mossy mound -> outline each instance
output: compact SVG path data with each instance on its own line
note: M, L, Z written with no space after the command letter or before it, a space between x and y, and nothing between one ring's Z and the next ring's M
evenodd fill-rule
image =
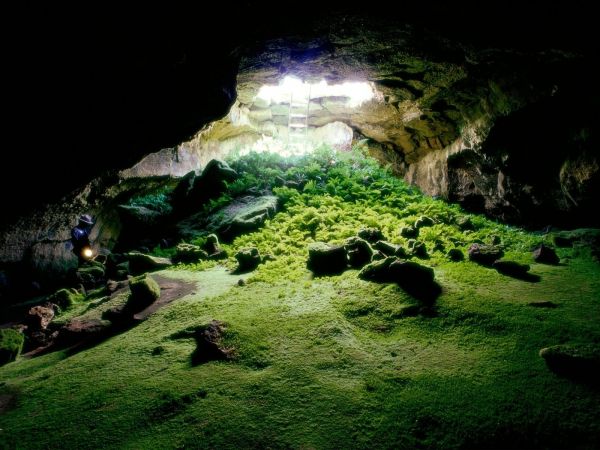
M159 298L161 293L159 284L147 274L131 279L129 285L131 293L126 305L126 309L132 312L138 312L146 308Z
M22 350L24 342L24 335L16 330L8 328L10 329L0 329L0 366L16 360Z
M53 294L48 297L48 301L55 304L59 306L61 310L66 310L83 300L86 297L73 288L65 288L57 291Z

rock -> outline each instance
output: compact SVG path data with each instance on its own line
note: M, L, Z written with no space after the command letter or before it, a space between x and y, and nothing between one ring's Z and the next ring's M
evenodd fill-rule
M525 276L530 269L530 266L526 264L521 264L514 261L496 260L492 265L498 272L508 276L517 277L521 277Z
M179 262L189 263L198 262L199 260L208 259L208 253L200 248L201 247L193 244L183 243L179 243L176 248L176 253L172 260Z
M420 218L415 221L414 226L415 229L419 229L425 227L430 227L434 225L434 220L429 217L425 216L421 216Z
M380 240L375 243L374 248L378 250L382 253L387 256L394 256L403 257L407 255L400 255L400 253L405 253L404 249L400 245L396 245L386 241Z
M196 207L200 206L210 199L218 197L221 193L225 191L227 186L226 182L234 181L237 177L237 173L224 161L213 159L208 163L199 177L195 177L193 181L193 186L189 189L186 203L193 203Z
M419 234L419 229L409 225L410 226L402 227L400 230L400 235L405 238L417 238Z
M256 269L261 262L261 257L257 248L253 247L252 248L242 249L236 253L235 257L238 262L238 266L235 273L243 273L252 271Z
M391 256L381 260L375 261L367 265L359 272L358 277L363 280L377 282L394 282L393 275L389 269L392 263L400 260L397 257Z
M195 181L196 175L195 171L190 171L181 178L171 194L171 203L176 212L180 213L182 208L186 205L189 194L193 186Z
M479 244L476 243L471 245L468 251L469 260L485 266L490 266L497 260L501 258L504 254L503 250L500 247L491 245Z
M558 305L556 303L549 301L536 301L528 303L528 306L536 307L541 308L556 308Z
M385 259L388 256L378 250L375 250L372 257L372 261L377 261Z
M273 254L269 253L264 255L261 258L261 263L263 263L263 264L270 261L276 261L276 257Z
M84 295L80 293L73 288L69 289L61 289L57 291L53 294L47 298L48 301L57 305L63 310L69 309L70 307L84 299Z
M451 261L457 262L462 261L464 260L464 256L463 252L459 249L458 248L454 248L449 250L447 254L447 258Z
M219 240L216 234L209 234L206 238L202 248L207 254L211 257L222 252L221 246L220 245Z
M565 248L572 247L573 245L574 239L571 237L567 237L559 235L555 235L557 236L554 236L553 241L556 246L560 248Z
M600 378L600 344L596 343L591 343L587 344L566 344L553 346L541 349L539 355L543 358L550 369L558 374L578 379L593 381L597 383Z
M421 265L413 261L397 260L390 263L389 270L394 281L399 284L404 288L409 287L419 288L423 286L428 286L434 281L434 272L432 268Z
M134 313L140 312L149 306L160 297L161 293L160 287L154 279L147 275L143 275L132 279L131 279L129 283L131 294L128 299L125 309L129 312Z
M535 261L539 263L546 264L555 265L559 263L559 258L554 249L550 248L543 244L541 244L536 248L534 249L533 253L533 257Z
M367 241L359 237L351 237L346 240L344 247L348 257L348 262L351 267L356 268L361 268L365 265L371 262L373 254L373 250Z
M139 233L139 227L155 227L160 224L160 222L167 214L167 213L148 208L148 207L136 205L118 205L117 208L121 221L123 227L137 229Z
M73 319L63 326L58 331L58 335L55 342L57 346L62 347L71 346L77 344L101 339L107 336L110 332L112 325L110 321L98 319L82 320Z
M121 281L108 280L106 285L107 291L110 295L111 294L120 289L123 289L129 286L129 280L119 280Z
M103 282L105 279L105 266L98 262L94 261L87 261L84 265L80 266L76 271L76 281L81 284L87 289L92 288Z
M126 254L129 263L130 270L132 274L138 274L146 272L164 269L169 267L172 265L172 261L168 258L157 257L137 252L130 252Z
M470 230L474 230L475 228L471 220L468 216L462 216L458 218L457 218L455 223L460 230L465 231Z
M31 308L28 312L26 319L26 323L29 330L34 331L45 330L54 317L55 311L51 307L41 306L36 306Z
M411 239L408 241L408 245L409 251L412 255L422 259L426 259L430 257L429 256L427 252L427 249L424 243L416 240Z
M4 365L15 360L18 357L22 350L24 342L24 335L16 330L8 328L0 329L0 366Z
M245 280L240 278L237 283L237 285L241 287L246 285L246 284Z
M192 364L197 365L205 363L210 361L227 360L233 359L235 350L231 347L225 347L223 340L227 327L224 322L214 320L209 323L198 327L192 330L186 330L173 336L175 338L186 338L193 337L196 342L196 348L192 354Z
M274 216L278 208L278 200L276 196L269 195L261 196L246 196L234 199L231 203L207 215L203 212L197 213L181 221L177 225L178 233L185 239L190 240L205 235L207 231L211 233L218 233L224 240L228 241L240 234L256 230L262 226L266 220Z
M495 235L494 235L490 237L489 241L490 245L500 245L501 243L501 239L499 236Z
M445 250L445 246L443 242L441 240L437 239L434 242L433 251L443 253Z
M358 237L370 243L375 243L378 241L385 241L385 238L381 230L377 228L362 228L358 233Z
M335 246L322 242L317 242L308 244L308 259L307 266L315 275L338 274L346 270L348 263L348 259L346 251L343 246Z

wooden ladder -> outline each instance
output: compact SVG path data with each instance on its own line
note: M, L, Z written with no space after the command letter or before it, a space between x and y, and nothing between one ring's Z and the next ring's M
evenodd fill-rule
M308 129L308 123L310 107L311 88L309 84L307 96L297 94L295 98L293 90L290 95L288 118L288 146L297 148L299 149L307 145Z

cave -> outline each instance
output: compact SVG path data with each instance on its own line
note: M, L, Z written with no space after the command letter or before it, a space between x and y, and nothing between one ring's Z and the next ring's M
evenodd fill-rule
M9 144L2 157L4 205L0 228L0 441L6 448L232 448L597 448L600 435L600 282L600 222L594 211L600 194L599 95L593 88L598 77L591 6L491 3L484 8L465 1L373 7L309 1L293 13L269 1L177 8L83 9L75 21L68 6L16 7L13 25L26 31L6 56L11 77Z

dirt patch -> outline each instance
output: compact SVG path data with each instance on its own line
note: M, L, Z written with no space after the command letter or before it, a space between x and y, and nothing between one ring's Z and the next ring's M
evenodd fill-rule
M152 275L151 277L159 284L161 291L160 297L153 303L145 309L134 315L134 319L140 321L145 319L159 309L174 301L192 293L197 289L196 284L192 282L174 279L159 275Z

